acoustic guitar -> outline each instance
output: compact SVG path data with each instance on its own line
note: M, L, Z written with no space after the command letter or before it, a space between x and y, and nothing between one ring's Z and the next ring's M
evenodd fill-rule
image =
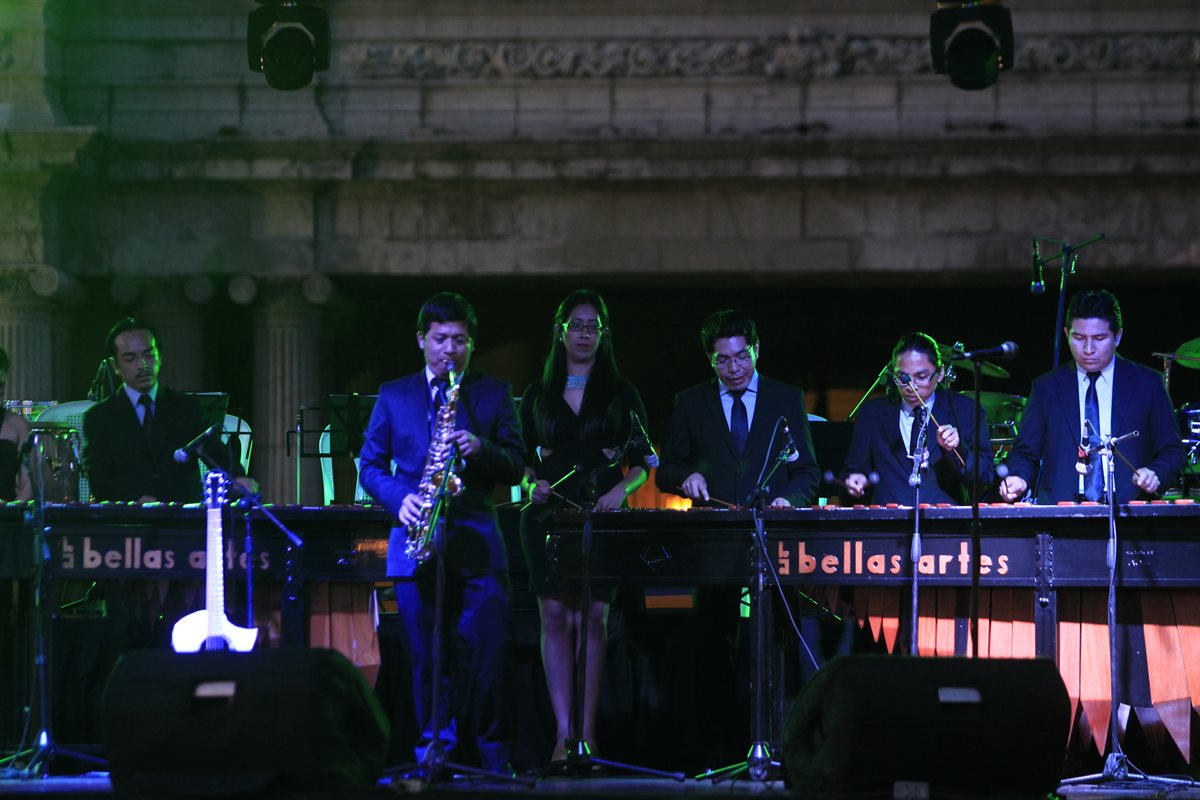
M237 626L227 618L225 610L222 514L227 495L227 478L223 473L212 471L206 474L204 498L206 517L205 607L178 620L172 631L172 646L175 651L186 653L219 650L250 652L256 644L258 629Z

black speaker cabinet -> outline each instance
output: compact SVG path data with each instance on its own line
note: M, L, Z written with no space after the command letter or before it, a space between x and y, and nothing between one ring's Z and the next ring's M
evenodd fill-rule
M1063 766L1069 727L1069 698L1055 664L1049 659L985 659L848 656L830 661L800 693L785 724L782 760L788 784L804 792L834 794L881 791L892 797L896 782L924 784L933 789L1049 792L1057 787Z
M185 654L154 650L133 651L123 656L114 667L104 693L104 737L113 786L123 794L146 795L226 796L275 789L345 789L369 786L377 780L387 757L388 722L385 713L358 670L337 651L317 649L263 649L248 653L208 652Z

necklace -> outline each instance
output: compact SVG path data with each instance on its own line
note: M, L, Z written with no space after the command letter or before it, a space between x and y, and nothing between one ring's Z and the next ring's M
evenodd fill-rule
M588 381L588 375L567 375L565 388L568 390L584 390Z

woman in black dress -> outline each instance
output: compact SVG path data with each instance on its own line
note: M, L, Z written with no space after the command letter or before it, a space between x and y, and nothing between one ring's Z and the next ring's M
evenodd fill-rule
M595 511L602 512L623 508L627 497L646 481L648 470L640 455L627 454L627 473L611 462L632 431L631 411L644 421L645 409L635 386L622 379L615 365L608 312L603 300L597 293L580 289L567 296L557 309L542 379L530 385L522 398L521 413L529 463L523 484L532 501L521 516L521 538L533 590L538 595L542 627L542 655L556 726L556 742L552 760L566 756L581 617L581 586L551 582L548 577L545 542L548 519L563 496L583 504L586 494L594 491ZM596 712L605 657L608 608L615 586L593 587L589 616L582 730L574 733L587 742L594 742ZM588 488L588 476L594 476L594 490ZM557 483L574 469L575 474Z
M19 451L28 439L30 434L30 424L20 415L10 413L0 405L0 501L19 500L28 500L32 494L28 473L19 457ZM7 380L9 369L9 359L6 352L0 347L0 403L7 399Z

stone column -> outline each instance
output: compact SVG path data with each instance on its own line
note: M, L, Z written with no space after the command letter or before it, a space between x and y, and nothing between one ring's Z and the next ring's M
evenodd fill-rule
M77 286L69 277L45 266L34 269L10 268L0 270L0 342L10 357L10 371L6 394L8 399L37 401L83 399L63 396L69 381L69 317L62 307L63 301L74 301L79 291Z
M164 385L182 391L225 391L226 387L205 385L204 364L203 320L201 311L185 297L182 282L174 279L150 281L144 288L144 315L156 328L160 337L159 347L162 364L160 378Z
M328 301L331 285L326 277L314 273L304 276L251 279L241 275L231 285L243 302L257 301L259 309L254 326L256 374L254 388L254 438L253 472L260 484L264 499L270 502L292 503L297 501L297 463L300 462L299 500L303 504L316 505L321 503L321 486L319 465L316 458L298 458L298 442L294 437L288 445L287 432L295 429L299 407L317 405L321 400L319 383L320 363L321 305ZM304 447L315 452L316 434L304 437Z
M51 71L51 65L57 63L57 54L58 42L52 37L60 23L57 14L47 14L48 0L24 0L16 3L0 3L0 73L5 77L0 82L0 128L52 126L62 120L63 116L58 100L59 92L55 84L59 77Z

